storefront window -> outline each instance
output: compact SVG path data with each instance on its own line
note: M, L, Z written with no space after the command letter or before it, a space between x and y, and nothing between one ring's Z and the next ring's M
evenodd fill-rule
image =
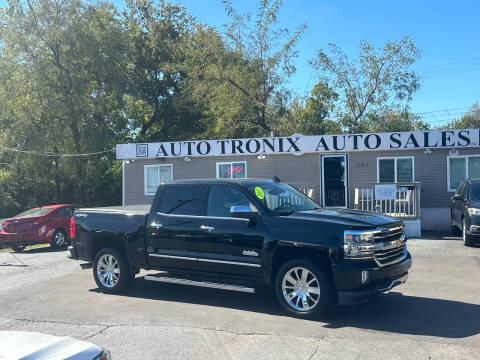
M246 178L246 162L223 162L221 163L217 163L217 178L221 179L224 178Z
M393 157L391 158L378 158L377 179L379 183L394 182L414 182L413 157Z
M159 185L163 182L172 180L172 165L145 165L144 170L144 179L145 195L155 195L156 192Z
M448 191L455 191L461 181L466 178L480 178L480 156L461 156L457 157L448 157Z

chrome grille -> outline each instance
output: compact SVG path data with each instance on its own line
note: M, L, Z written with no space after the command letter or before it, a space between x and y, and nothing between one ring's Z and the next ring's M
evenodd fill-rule
M391 241L400 239L403 235L403 226L396 226L398 227L380 229L374 233L373 240L374 238L374 242L389 242Z
M407 252L406 245L402 245L402 246L387 250L380 250L376 251L374 255L374 259L379 266L386 266L394 264L399 262L403 260L407 256Z
M403 226L395 226L397 227L379 229L374 235L374 242L376 243L380 242L385 244L386 249L379 249L374 252L374 259L378 266L385 267L399 262L406 258L407 254L407 249L405 243L405 239Z

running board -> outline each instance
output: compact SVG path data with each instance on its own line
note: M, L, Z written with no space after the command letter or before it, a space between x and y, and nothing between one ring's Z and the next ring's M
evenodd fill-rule
M193 286L211 288L233 291L243 292L248 293L255 293L255 289L251 287L234 284L213 282L206 281L194 280L183 278L175 277L164 274L155 274L151 275L145 275L144 279L148 281L155 281L159 282L179 284Z

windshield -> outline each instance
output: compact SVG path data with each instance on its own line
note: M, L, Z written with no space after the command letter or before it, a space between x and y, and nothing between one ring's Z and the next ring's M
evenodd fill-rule
M471 183L469 195L470 201L480 201L480 182L474 182L476 183Z
M16 218L31 217L40 216L50 211L52 209L50 208L34 208L36 209L31 209L23 212L13 217Z
M279 215L289 214L295 211L302 211L318 209L320 206L306 195L289 185L281 182L277 183L273 182L271 183L263 182L261 183L256 183L248 184L247 187L267 208Z

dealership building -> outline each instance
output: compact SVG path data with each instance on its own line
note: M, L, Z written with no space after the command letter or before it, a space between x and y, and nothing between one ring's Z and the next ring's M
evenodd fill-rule
M164 142L154 143L120 144L116 146L116 158L123 161L123 205L152 203L158 184L169 180L203 178L271 178L275 177L296 187L326 208L349 208L379 212L405 220L407 235L418 236L422 230L446 230L450 228L450 199L462 178L480 178L480 166L479 129L404 132L330 135L307 136L296 134L286 137L276 137Z

